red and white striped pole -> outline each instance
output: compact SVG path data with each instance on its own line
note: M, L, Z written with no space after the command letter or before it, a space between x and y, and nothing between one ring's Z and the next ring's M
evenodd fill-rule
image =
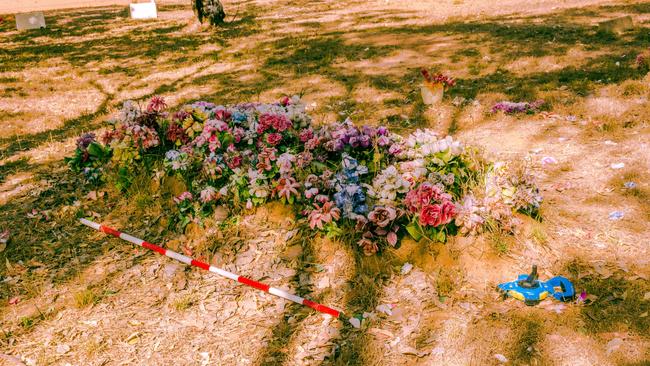
M114 236L137 245L151 250L163 255L179 261L211 272L246 285L271 294L314 309L315 310L332 316L336 318L344 319L342 312L326 306L322 305L287 292L253 280L243 276L240 276L186 256L145 241L114 229L83 218L79 221L85 225L94 229Z

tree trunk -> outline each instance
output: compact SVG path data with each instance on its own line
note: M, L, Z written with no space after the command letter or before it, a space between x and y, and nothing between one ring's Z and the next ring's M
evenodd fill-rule
M225 14L223 6L219 0L192 0L193 8L200 22L203 23L205 19L212 25L218 25L223 23L225 18Z

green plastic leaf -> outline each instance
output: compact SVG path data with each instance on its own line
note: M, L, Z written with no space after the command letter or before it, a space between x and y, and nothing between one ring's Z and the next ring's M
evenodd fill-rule
M412 222L410 224L406 226L406 229L409 234L414 240L418 241L422 238L422 234L420 230L416 224Z

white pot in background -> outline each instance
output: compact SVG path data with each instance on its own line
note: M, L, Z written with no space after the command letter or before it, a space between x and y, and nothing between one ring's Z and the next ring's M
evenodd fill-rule
M157 18L157 8L154 0L150 2L144 3L133 3L129 5L130 15L132 19L153 19Z
M444 94L444 88L443 84L439 83L431 84L433 83L424 82L421 87L421 93L423 100L426 105L433 105L437 104L441 102Z
M18 30L23 30L34 29L45 28L46 26L45 20L43 12L32 12L30 13L20 13L15 15L16 26Z

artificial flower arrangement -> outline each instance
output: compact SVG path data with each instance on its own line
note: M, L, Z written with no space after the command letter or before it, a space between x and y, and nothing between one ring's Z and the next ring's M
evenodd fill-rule
M421 92L424 103L428 105L433 105L438 103L443 99L444 91L454 86L456 82L453 78L440 73L432 75L429 71L423 68L421 69L421 73L424 78L423 84L421 88Z
M426 239L444 243L450 235L480 233L488 222L509 232L517 224L513 212L530 212L537 209L541 201L531 176L522 173L520 178L511 178L503 165L490 165L479 159L476 151L449 137L441 138L431 130L418 130L405 137L392 133L386 127L358 126L348 121L315 127L298 97L286 97L276 104L247 103L230 106L199 102L184 106L174 113L167 113L163 99L155 98L141 111L135 103L127 102L109 131L104 134L102 147L111 161L99 160L119 176L136 173L143 166L146 174L160 171L183 180L188 190L173 198L178 210L174 222L179 229L210 215L218 205L249 209L275 199L292 206L310 228L333 236L350 235L366 255L371 255L387 247L395 247L405 234L416 240ZM83 154L89 144L79 143L75 156ZM118 179L118 188L125 190L130 182Z
M635 65L638 69L647 71L650 70L650 47L649 49L645 51L638 54L635 59Z
M506 114L515 114L520 113L533 114L539 111L541 107L545 104L545 100L538 100L533 102L520 102L502 101L497 103L492 107L491 112L496 113L500 111L504 112Z
M111 148L105 147L96 141L96 135L93 133L85 133L79 137L76 143L76 147L74 156L65 158L65 162L69 165L72 171L77 172L82 172L90 183L96 184L101 182L101 175L103 167L111 157Z

